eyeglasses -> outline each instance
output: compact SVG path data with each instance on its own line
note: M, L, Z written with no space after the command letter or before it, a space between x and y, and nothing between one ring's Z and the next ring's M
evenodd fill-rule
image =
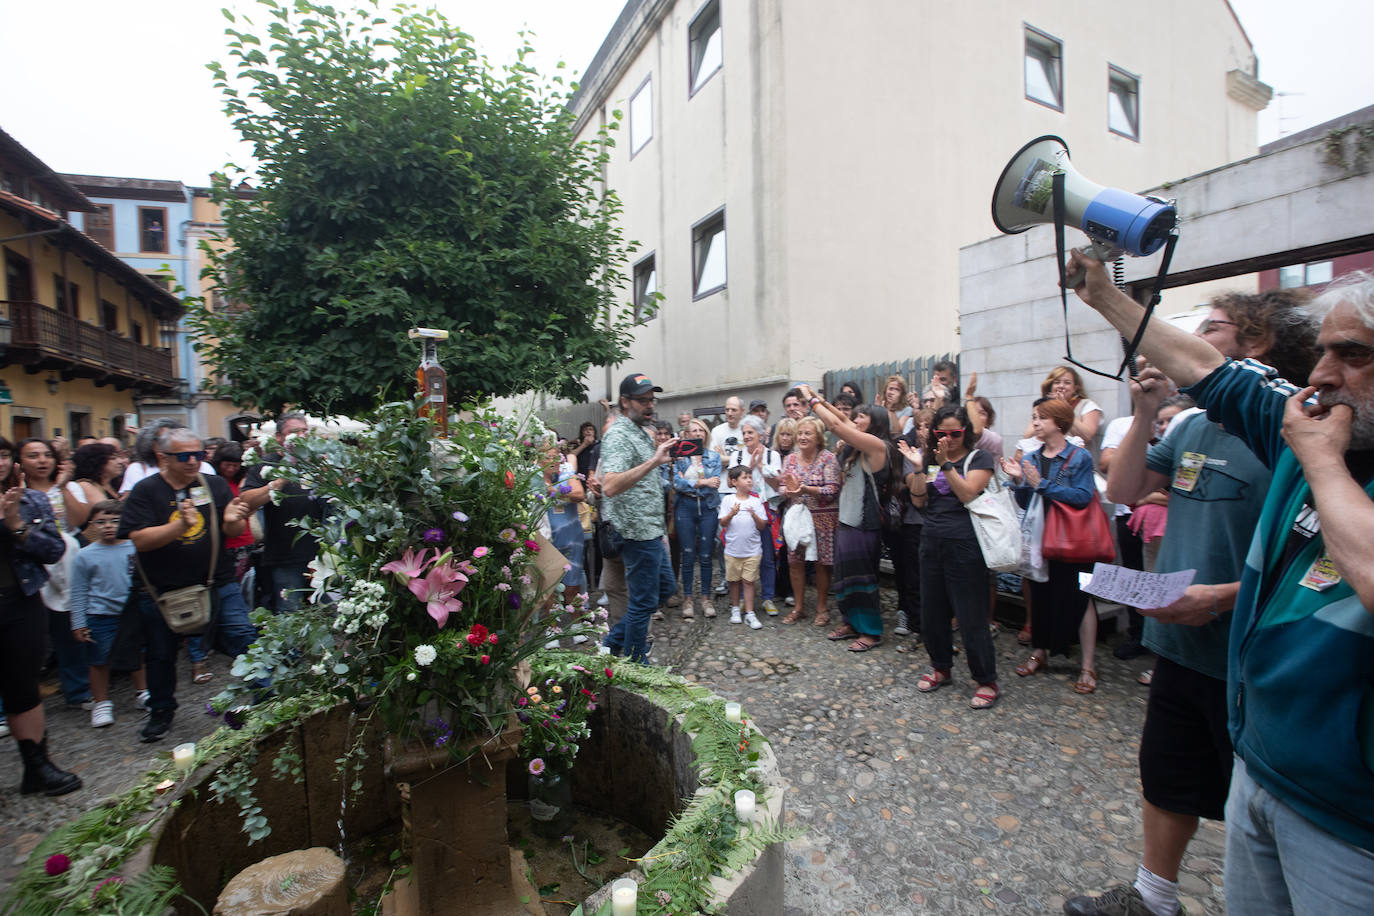
M937 439L946 438L944 437L961 438L964 434L964 430L960 429L961 430L935 430L934 435Z
M1204 335L1213 330L1215 326L1226 325L1237 327L1236 323L1228 320L1207 318L1203 320L1198 326L1198 335Z
M173 458L180 463L185 463L193 460L199 462L205 459L207 452L204 450L192 451L166 452L160 453L166 456Z

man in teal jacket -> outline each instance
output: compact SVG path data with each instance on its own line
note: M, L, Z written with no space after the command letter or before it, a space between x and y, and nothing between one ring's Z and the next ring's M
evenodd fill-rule
M1374 907L1374 559L1374 276L1360 272L1334 282L1311 306L1323 318L1317 344L1322 356L1308 379L1312 387L1297 390L1260 362L1228 360L1206 342L1160 321L1150 322L1140 352L1196 399L1212 419L1243 440L1272 472L1272 482L1246 562L1234 610L1228 662L1229 729L1237 757L1228 801L1225 885L1229 912L1247 914L1285 913L1368 914ZM1088 275L1079 296L1129 337L1142 317L1142 307L1114 287L1101 264L1076 252L1071 259Z

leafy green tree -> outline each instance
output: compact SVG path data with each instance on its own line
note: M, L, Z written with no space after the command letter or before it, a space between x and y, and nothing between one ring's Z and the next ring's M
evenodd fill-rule
M598 185L614 122L591 142L576 142L566 103L574 88L557 75L546 83L525 60L532 51L526 34L516 62L498 69L474 49L471 38L436 13L398 6L389 19L376 11L342 11L306 0L259 0L268 20L263 28L225 10L234 77L219 62L210 65L235 127L254 148L257 194L239 197L229 176L217 176L215 190L234 249L212 255L211 269L225 297L245 309L193 308L191 320L199 349L224 382L216 392L275 414L289 403L320 413L357 413L412 389L419 348L405 336L412 325L450 329L439 356L448 374L451 399L541 390L576 399L585 395L582 379L590 367L626 360L634 319L615 302L628 249L616 222L621 205Z

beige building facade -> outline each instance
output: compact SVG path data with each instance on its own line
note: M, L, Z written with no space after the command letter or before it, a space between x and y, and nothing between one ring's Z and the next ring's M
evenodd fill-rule
M826 370L959 351L959 248L996 233L988 212L993 185L1012 152L1037 135L1064 137L1081 172L1099 183L1136 190L1243 158L1256 152L1256 114L1270 99L1247 36L1226 0L1178 0L1109 9L1085 0L983 0L963 5L920 0L875 0L839 5L810 0L630 0L587 71L572 106L581 138L619 122L603 181L622 199L624 235L637 242L626 306L658 292L662 305L639 331L629 364L589 376L590 399L615 398L619 377L629 368L645 372L667 391L660 414L721 404L729 394L765 397L778 415L781 395L794 380L817 381Z

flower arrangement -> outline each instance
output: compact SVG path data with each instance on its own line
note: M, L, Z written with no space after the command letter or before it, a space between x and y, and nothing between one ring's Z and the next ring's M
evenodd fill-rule
M606 615L557 582L563 567L539 556L553 548L537 534L547 496L539 459L549 433L534 416L521 421L475 405L450 424L446 440L408 403L383 404L364 431L351 440L293 435L262 476L296 482L326 503L325 522L299 521L321 544L312 569L312 602L290 615L255 614L261 638L232 668L238 681L214 701L217 712L243 704L268 679L277 695L324 694L380 717L390 731L449 749L456 757L471 751L470 739L500 733L515 705L523 663L551 637L567 633L600 636Z
M517 717L524 727L520 749L531 775L541 776L546 773L565 774L571 771L582 742L590 735L587 717L596 710L599 701L596 689L614 678L614 668L595 665L595 657L576 655L569 657L559 653L547 653L534 658L533 682L517 701Z

